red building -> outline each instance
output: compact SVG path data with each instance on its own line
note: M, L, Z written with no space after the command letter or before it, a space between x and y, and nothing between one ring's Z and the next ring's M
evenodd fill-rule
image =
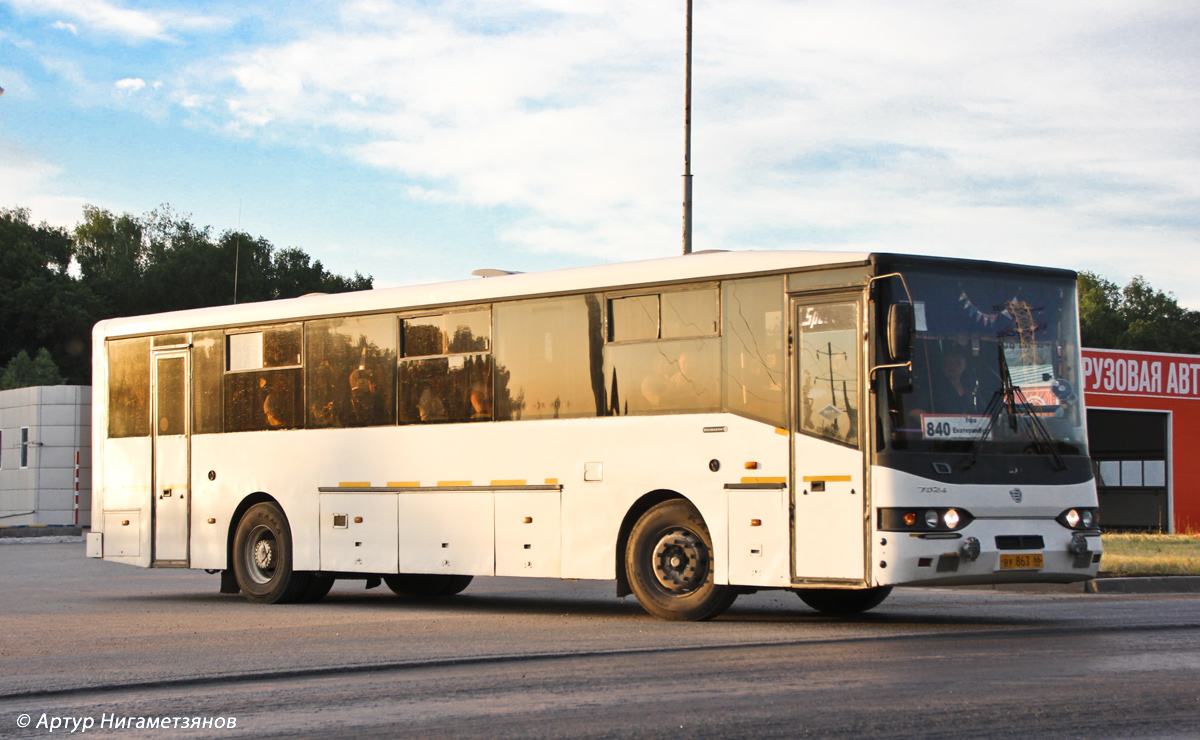
M1084 398L1088 411L1089 450L1095 467L1102 523L1106 528L1158 529L1182 533L1200 533L1200 356L1093 349L1083 349Z

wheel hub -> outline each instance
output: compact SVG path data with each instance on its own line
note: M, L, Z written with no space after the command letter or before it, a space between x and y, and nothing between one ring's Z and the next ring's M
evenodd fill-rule
M275 557L273 543L267 540L259 540L255 545L253 553L254 561L255 565L261 570L268 570L274 567Z
M682 529L673 529L664 534L656 544L653 555L654 573L660 584L669 591L676 593L689 593L701 587L706 581L709 570L708 551L702 540L692 532Z

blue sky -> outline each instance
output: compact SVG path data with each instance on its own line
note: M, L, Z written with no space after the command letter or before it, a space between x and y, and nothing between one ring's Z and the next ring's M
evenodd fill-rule
M463 278L480 266L528 271L674 255L680 251L684 0L524 0L440 2L132 2L125 0L0 0L0 207L28 207L34 220L72 227L86 203L139 215L165 203L218 231L237 227L283 246L300 246L334 272L372 274L379 287ZM1007 260L1096 271L1120 283L1139 273L1195 309L1200 302L1200 4L1175 2L819 2L695 0L692 169L695 174L695 249L874 250Z

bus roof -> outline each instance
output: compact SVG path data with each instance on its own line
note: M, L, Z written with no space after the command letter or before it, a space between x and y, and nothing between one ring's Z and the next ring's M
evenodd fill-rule
M711 252L615 264L591 266L422 285L332 294L316 294L302 297L111 319L98 322L92 334L97 338L142 335L216 327L249 326L327 316L365 314L397 310L418 310L424 307L458 305L533 296L616 290L646 284L664 284L756 274L766 274L824 266L867 264L871 254L861 252L766 251Z
M888 269L919 264L1000 269L1074 277L1071 271L959 259L862 252L784 251L730 251L710 252L623 263L572 268L533 273L520 273L431 284L332 294L317 294L301 297L104 320L96 324L92 335L97 339L119 336L134 336L222 327L245 327L313 318L411 310L540 296L550 296L591 291L610 291L636 287L768 274L825 267L877 264Z

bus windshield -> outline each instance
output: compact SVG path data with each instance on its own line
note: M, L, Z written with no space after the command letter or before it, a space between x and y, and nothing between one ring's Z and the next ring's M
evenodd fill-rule
M1076 284L1069 279L1012 274L985 274L946 270L921 269L904 272L914 309L913 392L888 394L892 449L929 452L966 452L972 454L1043 453L1053 455L1086 455L1086 436L1080 384L1080 353L1076 315ZM891 290L893 300L908 300L896 284Z

